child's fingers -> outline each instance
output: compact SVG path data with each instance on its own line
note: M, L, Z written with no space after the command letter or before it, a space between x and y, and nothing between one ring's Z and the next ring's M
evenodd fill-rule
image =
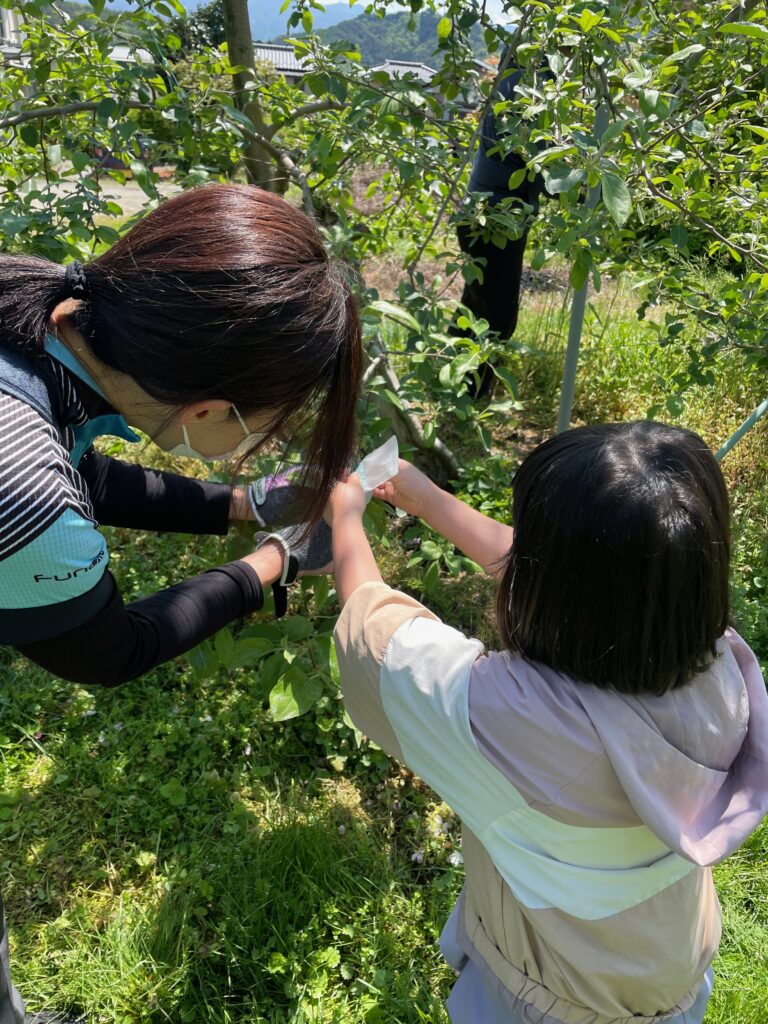
M382 488L376 490L373 495L373 497L393 508L397 508L397 504L393 490Z

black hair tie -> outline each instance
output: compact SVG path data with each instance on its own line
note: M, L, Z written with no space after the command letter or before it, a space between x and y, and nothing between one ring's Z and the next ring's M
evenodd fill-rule
M88 292L88 282L83 264L76 260L70 263L66 266L64 284L66 297L70 297L78 299L86 299Z

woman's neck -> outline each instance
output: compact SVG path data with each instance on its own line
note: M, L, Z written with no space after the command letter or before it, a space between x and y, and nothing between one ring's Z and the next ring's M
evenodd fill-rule
M96 357L81 334L72 324L71 317L76 307L70 310L66 302L55 308L51 318L51 333L64 345L91 376L108 401L129 423L151 436L156 436L167 422L171 410L150 397L132 378L107 366Z

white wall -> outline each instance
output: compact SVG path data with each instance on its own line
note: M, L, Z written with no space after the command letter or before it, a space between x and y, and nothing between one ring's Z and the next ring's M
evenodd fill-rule
M18 11L2 8L0 11L0 44L18 46L21 41L20 22L20 17Z

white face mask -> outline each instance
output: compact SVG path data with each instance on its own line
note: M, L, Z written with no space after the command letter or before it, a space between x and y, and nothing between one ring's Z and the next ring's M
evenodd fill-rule
M167 450L170 455L201 460L206 462L225 461L231 457L242 447L247 443L255 444L263 440L266 435L262 433L251 432L236 407L232 404L232 407L245 435L244 440L227 452L213 455L205 455L190 446L189 436L186 425L182 424L183 443L178 444L172 448Z

